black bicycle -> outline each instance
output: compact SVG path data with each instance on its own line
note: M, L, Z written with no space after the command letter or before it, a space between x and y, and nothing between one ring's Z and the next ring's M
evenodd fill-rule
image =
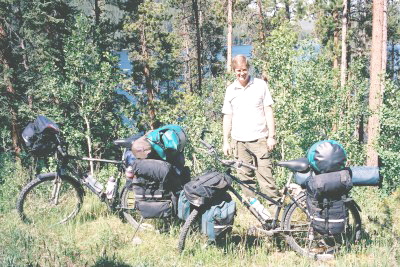
M111 211L120 213L132 226L138 229L146 229L154 227L148 224L142 223L143 219L135 207L135 193L129 185L121 185L125 178L125 174L129 169L129 165L134 159L130 149L133 140L138 139L138 135L127 138L114 141L115 145L123 149L123 153L122 160L115 160L88 158L82 158L68 155L66 144L61 141L59 134L55 134L56 149L54 152L57 164L56 172L39 174L25 186L22 188L17 201L17 210L20 217L24 222L33 224L42 223L50 225L65 223L75 217L81 209L85 194L88 190L84 190L85 187L91 192L98 196L99 200L106 203ZM107 163L118 165L118 174L114 177L110 179L106 186L104 186L91 176L79 170L76 163L79 160Z
M299 172L306 172L309 168L308 160L304 158L288 161L280 162L276 165L292 170L292 175L289 176L283 189L282 197L277 201L260 192L255 188L245 183L235 176L231 174L230 169L238 169L242 166L255 169L254 166L233 160L224 160L219 157L214 147L201 139L201 142L215 158L215 160L227 168L226 173L235 182L247 188L263 199L268 203L275 207L275 213L268 219L257 211L250 203L249 199L239 193L234 187L230 186L228 189L247 209L261 223L261 227L255 226L253 229L268 236L273 236L278 234L283 235L287 243L293 250L302 255L317 259L330 259L340 248L345 247L359 240L361 235L361 219L358 205L351 199L347 204L348 212L348 216L344 233L336 235L321 235L312 229L310 215L306 207L306 195L303 189L297 194L293 194L292 187L295 175ZM186 241L197 242L187 237L196 234L198 218L205 209L203 206L197 207L192 204L192 210L190 215L181 229L180 234L178 247L181 252L184 250Z

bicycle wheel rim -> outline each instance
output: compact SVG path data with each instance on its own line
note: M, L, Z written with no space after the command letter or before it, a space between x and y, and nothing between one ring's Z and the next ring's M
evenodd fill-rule
M312 231L314 237L310 239L311 226L309 217L306 211L306 203L305 205L306 196L303 195L297 199L297 203L292 203L285 214L283 229L291 231L285 235L288 245L294 250L300 254L309 257L317 259L331 259L337 252L359 240L361 229L361 220L358 211L354 205L349 205L349 213L345 233L332 236L325 236L320 234L315 231Z
M73 178L56 178L55 176L44 179L35 179L23 189L19 198L17 206L20 217L26 223L38 225L39 224L54 225L64 223L76 216L80 209L82 204L82 192L76 182L71 180Z

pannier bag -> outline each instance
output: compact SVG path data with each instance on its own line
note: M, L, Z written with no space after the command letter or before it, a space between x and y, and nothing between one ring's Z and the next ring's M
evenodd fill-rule
M141 179L146 183L151 182L159 184L159 189L162 190L176 192L182 190L184 184L188 181L190 174L189 168L184 168L180 173L180 175L177 174L176 168L169 163L165 161L161 160L149 159L135 159L131 164L134 174Z
M349 192L353 185L349 170L343 170L341 171L326 173L312 176L308 179L307 186L307 193L314 198L318 200L322 200L324 198L331 198L336 199Z
M336 141L332 140L324 140L316 143L312 145L309 149L307 153L307 158L311 166L316 173L325 173L337 171L341 170L345 168L346 158L346 152L341 144Z
M170 217L172 212L172 193L163 191L159 189L159 183L149 183L143 179L132 179L132 183L131 188L135 193L135 206L137 210L139 210L143 218L163 218Z
M379 167L361 166L356 166L354 167L350 167L350 171L352 179L353 185L356 186L381 186L382 181L379 170Z
M158 182L162 183L166 182L167 178L171 171L171 164L165 161L152 159L135 159L131 165L133 169L134 174L138 177L144 178L146 180L154 182Z
M306 203L307 205L307 209L310 213L311 225L315 231L323 235L332 235L339 234L344 232L348 213L345 203L345 199L331 200L326 198L321 201L315 201L312 197L307 197Z
M231 184L232 182L231 178L226 174L214 171L210 171L198 176L193 180L185 184L184 189L187 198L191 204L198 207L204 204L209 203L212 199L225 192Z
M341 233L344 231L348 213L346 206L346 202L349 200L347 195L353 186L349 170L345 169L340 171L316 175L309 177L306 183L307 195L306 203L308 212L309 212L312 226L314 230L323 235L332 235Z
M179 219L184 220L186 220L189 216L191 211L190 206L191 208L191 205L189 201L186 197L184 190L182 190L179 195L177 211L177 215Z
M56 136L60 131L58 125L49 119L44 116L40 115L32 122L28 124L24 129L22 133L22 137L27 148L29 152L38 157L48 156L56 151L58 143Z
M168 200L162 201L157 201L148 200L144 201L135 201L136 209L140 211L142 217L145 218L167 218L171 216L172 208L171 209L172 203L172 202Z
M224 192L223 194L213 200L210 208L205 211L202 215L201 220L201 232L208 236L209 240L214 241L218 237L220 237L224 234L231 230L236 212L236 204L228 193Z

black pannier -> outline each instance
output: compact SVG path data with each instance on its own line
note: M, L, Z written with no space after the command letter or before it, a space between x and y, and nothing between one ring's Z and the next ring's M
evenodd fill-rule
M223 194L228 188L231 185L232 181L228 175L214 171L210 171L198 176L192 181L185 184L184 189L186 197L191 204L196 206L200 206L207 203L220 194Z
M130 180L132 184L131 189L134 190L136 199L135 202L136 209L139 210L143 218L165 218L171 216L173 206L176 207L177 198L175 194L182 189L182 184L185 179L178 175L171 164L165 161L152 159L135 159L131 165L137 178Z
M130 163L136 176L142 184L147 184L152 183L157 185L158 189L165 191L177 192L182 190L184 184L189 180L190 172L186 166L181 172L180 170L180 175L178 175L175 167L166 161L153 159L137 159Z
M315 201L313 198L307 197L306 204L307 202L307 208L310 214L311 221L311 225L315 231L321 234L326 235L333 235L343 233L345 228L348 212L345 203L345 199L334 200L330 200L326 198L321 201Z
M60 130L57 124L45 117L40 114L33 122L28 124L24 129L22 133L22 137L27 148L34 156L40 157L47 156L55 152L59 143L56 135L60 132Z
M145 218L167 218L171 216L172 207L172 202L167 200L163 201L157 201L148 200L144 201L136 201L135 203L136 207L140 212L142 217Z
M306 199L307 209L309 212L313 229L319 233L325 235L333 235L342 233L345 229L346 222L348 214L346 203L349 199L347 195L353 186L350 174L348 170L340 171L316 175L309 177L306 184L307 192L307 201Z

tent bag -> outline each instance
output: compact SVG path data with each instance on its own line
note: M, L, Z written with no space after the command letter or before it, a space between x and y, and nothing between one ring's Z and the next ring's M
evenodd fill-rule
M307 153L307 158L311 166L316 173L325 173L337 171L341 170L345 168L346 158L346 152L341 144L336 141L332 140L324 140L316 143L311 146Z
M382 181L378 167L360 166L356 166L354 167L350 167L351 177L352 175L352 181L354 186L381 186Z
M317 200L320 200L327 197L336 199L341 197L343 195L347 194L353 186L349 170L343 170L341 171L327 173L311 176L307 181L307 186L306 186L308 194Z

